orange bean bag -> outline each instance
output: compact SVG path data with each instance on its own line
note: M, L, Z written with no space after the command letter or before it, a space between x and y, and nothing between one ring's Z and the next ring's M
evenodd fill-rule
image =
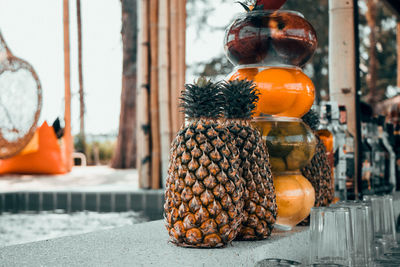
M52 127L47 124L45 121L37 131L39 142L39 148L33 152L25 154L20 154L8 159L0 160L0 175L13 173L24 174L63 174L67 172L64 159L56 136Z

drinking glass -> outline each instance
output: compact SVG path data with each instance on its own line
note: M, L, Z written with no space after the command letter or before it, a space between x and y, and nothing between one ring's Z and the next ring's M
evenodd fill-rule
M311 209L310 220L310 239L311 243L310 262L312 266L325 266L329 265L340 266L354 266L354 245L352 227L350 212L349 208L341 207L315 207Z
M355 201L348 201L346 202L340 202L333 206L348 208L350 211L350 215L351 219L353 236L354 246L354 251L355 259L354 266L372 266L372 259L373 261L372 253L373 235L371 232L370 218L367 216L370 216L371 210L370 206L361 202Z
M374 237L377 242L381 242L385 245L385 249L394 249L398 248L396 240L396 235L394 214L393 207L393 197L388 195L381 196L373 195L371 196L364 196L364 201L371 203L372 209L373 221L374 233Z
M299 262L290 260L282 259L270 258L272 259L265 259L260 261L255 264L255 267L265 267L280 266L293 267L297 266L301 266L301 263Z
M372 206L372 219L374 238L373 249L375 266L400 266L400 249L396 241L396 237L394 217L393 206L393 200L392 196L381 196L374 195L370 196L364 196L364 200Z

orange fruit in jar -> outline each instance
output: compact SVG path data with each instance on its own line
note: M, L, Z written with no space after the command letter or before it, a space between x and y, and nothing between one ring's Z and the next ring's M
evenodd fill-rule
M296 91L296 98L292 106L285 111L281 113L277 114L277 116L291 117L295 117L299 118L306 114L311 108L313 104L315 97L315 87L311 79L300 70L295 69L291 71L294 76L296 81L295 84L289 85L287 86Z
M315 192L313 187L309 181L305 177L300 174L287 174L283 173L275 176L273 181L276 194L277 210L278 208L277 224L292 227L296 225L308 216L315 201Z
M320 138L325 146L327 152L332 152L333 150L333 136L331 132L325 129L321 129L323 130L318 130L317 133Z
M240 69L236 70L233 74L232 73L228 80L246 80L244 79L250 80L254 80L254 78L257 74L258 73L258 69L256 68L242 68L244 69Z
M256 84L260 92L259 99L255 113L256 117L262 113L264 114L273 115L278 114L283 112L290 108L294 104L296 97L296 91L291 88L291 85L296 84L295 77L289 69L283 68L269 68L271 69L266 69L260 72L254 77L254 81Z

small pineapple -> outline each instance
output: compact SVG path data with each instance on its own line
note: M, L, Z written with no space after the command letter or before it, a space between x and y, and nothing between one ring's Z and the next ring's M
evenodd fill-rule
M222 112L223 97L218 86L202 78L195 84L186 86L186 90L182 92L181 104L188 119L188 125L181 128L172 144L170 163L166 185L164 210L165 214L166 227L169 233L172 242L180 246L202 248L221 247L227 245L237 236L243 217L244 199L243 201L244 184L238 173L238 150L232 143L233 141L227 130L218 120Z
M325 206L329 206L332 202L334 198L334 190L332 180L332 172L329 161L326 155L326 149L322 141L317 134L315 134L317 139L316 151L310 163L301 170L303 175L310 181L315 190L315 207ZM318 129L319 123L319 119L318 115L314 110L310 110L307 114L303 116L303 120L314 132ZM309 222L307 217L302 223L303 225L307 225Z
M242 240L253 240L264 239L270 236L277 214L276 198L275 193L267 148L262 140L260 132L251 125L252 114L258 100L258 92L253 82L245 80L233 80L222 84L221 89L225 97L224 115L225 119L225 124L233 138L239 151L239 173L246 183L244 196L245 204L244 212L245 216L242 226L237 239Z

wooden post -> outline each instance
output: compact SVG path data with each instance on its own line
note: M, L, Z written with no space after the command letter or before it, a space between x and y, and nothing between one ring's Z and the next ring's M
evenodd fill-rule
M159 83L158 81L159 89L160 130L161 150L161 173L163 180L163 184L165 184L169 161L169 155L171 139L170 98L170 64L169 29L169 0L159 0L159 50L158 61L159 71Z
M397 25L397 87L400 87L400 22L398 22Z
M65 93L65 111L64 118L65 122L64 139L64 152L66 164L66 168L69 172L72 168L73 163L72 160L73 145L71 133L71 100L70 77L70 49L69 26L69 0L63 0L63 19L64 41L64 71Z
M170 98L171 116L171 122L172 126L171 133L171 140L175 135L180 128L179 111L179 95L180 91L179 78L179 63L181 54L179 51L179 25L180 27L179 18L179 12L180 14L179 5L179 0L170 0L170 56L171 72L170 70L171 88Z
M179 95L181 90L184 90L184 87L186 75L186 19L186 0L180 0L179 3L179 35L178 44L179 58L178 85ZM184 122L184 114L180 112L178 116L178 120L179 128Z
M149 109L149 89L150 85L149 62L149 32L150 34L149 25L149 0L140 0L138 3L138 17L139 21L138 34L138 62L137 97L137 122L136 126L137 132L137 145L138 151L137 162L139 177L140 188L151 188L151 179L150 168L151 164L150 145L150 132Z
M346 106L348 114L348 129L354 136L356 132L355 113L355 87L356 83L355 76L355 43L354 28L353 1L343 0L330 0L329 3L330 18L329 39L329 69L330 99Z
M151 132L151 189L159 189L161 182L161 171L160 173L161 158L159 114L159 104L158 100L159 96L158 79L158 5L159 7L158 0L150 0L150 55L151 59L150 78L150 110Z
M83 146L83 152L86 152L86 147L85 149L86 144L85 139L85 130L84 115L85 111L84 92L83 85L82 54L82 35L81 14L81 2L80 0L76 0L77 16L77 21L78 43L78 68L79 84L79 88L80 110L80 136Z
M357 127L357 106L358 108L356 81L356 58L355 35L355 5L356 1L342 0L329 0L329 74L330 96L330 100L346 106L347 112L348 131L354 136L354 143L355 167L354 174L356 183L360 174L359 163L359 131Z

